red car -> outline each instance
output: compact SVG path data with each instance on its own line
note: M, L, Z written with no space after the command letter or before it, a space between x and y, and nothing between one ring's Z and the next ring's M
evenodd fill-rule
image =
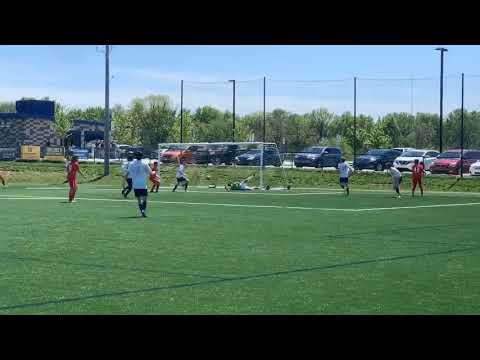
M170 163L177 162L177 158L182 154L182 157L186 159L184 160L188 163L192 163L192 152L188 150L187 151L187 146L183 146L177 145L178 146L173 146L166 151L161 154L160 159L162 163Z
M442 153L433 162L430 167L431 174L448 174L459 175L460 171L461 155L461 150L457 149L453 149ZM480 150L464 150L463 161L463 169L464 173L468 173L470 166L475 162L480 159Z

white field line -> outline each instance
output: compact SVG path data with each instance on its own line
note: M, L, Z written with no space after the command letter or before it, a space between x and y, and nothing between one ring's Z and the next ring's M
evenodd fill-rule
M373 211L396 210L408 209L427 208L450 207L471 206L480 205L480 202L449 204L442 204L410 206L375 208L348 209L342 208L326 208L304 207L269 205L234 204L224 203L189 202L175 201L166 201L150 200L149 203L184 205L216 206L231 207L262 208L291 209L298 210L338 211L343 212L356 212ZM39 197L27 196L5 195L0 195L0 199L5 200L65 200L65 197ZM136 200L93 198L77 198L77 200L112 202L136 202Z
M316 190L322 192L296 193L294 194L321 194L321 195L329 193L344 193L341 190L333 188L304 187L303 187L295 187L291 190ZM480 196L480 192L471 192L449 191L426 191L427 197L429 194L436 195L459 195ZM393 190L383 189L358 189L352 188L350 192L354 193L358 192L377 193L393 193ZM62 188L58 187L26 187L25 190L68 190L68 186ZM92 186L85 186L85 189L101 191L121 191L121 189L115 189L111 188L105 189L96 189L96 187L101 187L112 186L110 185L96 185ZM234 194L242 193L274 195L278 195L280 194L256 192L229 192ZM189 188L193 188L208 189L208 186L189 186ZM203 193L224 193L218 191L206 191ZM159 191L172 191L168 189L159 189ZM408 192L411 190L406 188L403 190ZM292 195L295 193L290 193L288 194L281 194L284 195ZM201 192L193 190L189 192ZM277 191L274 188L273 191Z
M318 195L344 194L343 191L339 191L317 192L295 193L272 193L266 192L244 191L233 191L229 192L223 191L205 191L191 190L187 193L193 193L216 194L232 194L236 195L241 194L258 195L281 196L290 196L313 195L311 194ZM98 191L117 192L121 192L121 189L115 188L103 188L99 189L91 188L85 188L85 190L90 191ZM68 190L68 187L62 188L53 188L24 188L27 190ZM159 189L159 192L171 192L171 189ZM178 192L182 192L181 190Z

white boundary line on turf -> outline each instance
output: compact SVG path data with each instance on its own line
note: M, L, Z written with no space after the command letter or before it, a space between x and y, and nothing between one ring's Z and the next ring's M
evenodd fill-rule
M426 194L441 195L461 195L480 196L480 192L472 192L450 191L426 191ZM301 190L314 190L331 193L344 193L334 188L297 187L293 187L290 191ZM352 194L360 192L383 193L393 193L393 190L383 189L358 189L352 188L351 190ZM68 186L63 188L55 187L27 187L23 189L30 190L68 190ZM90 189L100 191L104 190L106 191L110 191L110 189L94 189L97 187L101 187L112 186L110 185L84 185L86 189ZM268 194L272 195L274 193L252 192L232 192L235 193L247 193L264 194ZM189 188L193 188L208 189L208 186L189 186ZM311 192L309 193L299 193L302 194L324 194ZM170 191L167 189L161 189L158 191ZM214 191L208 191L207 193L217 193ZM192 192L200 192L198 191L189 191ZM119 187L118 191L122 191ZM292 196L293 194L287 194ZM273 195L279 195L278 193ZM271 190L275 191L274 189Z
M150 203L170 204L187 205L217 206L232 207L263 208L292 209L297 210L308 210L329 211L352 212L379 211L424 208L452 207L480 205L480 202L452 204L440 204L428 205L408 206L404 206L385 208L367 208L353 209L331 208L300 207L290 206L266 205L235 204L219 203L192 202L172 201L167 201L149 200ZM10 195L0 195L0 199L5 200L66 200L65 197L34 197ZM113 202L136 202L136 200L91 198L78 198L77 200Z
M322 195L343 194L343 191L335 190L337 191L321 192L292 193L271 193L267 192L245 191L232 191L228 192L224 191L205 191L191 190L187 193L193 193L216 194L240 194L259 195L282 196L291 196L314 195ZM116 192L120 192L122 189L110 188L104 188L100 189L90 188L85 188L86 191L99 191ZM64 188L25 188L25 190L68 190L68 186ZM172 192L172 189L159 189L159 192Z

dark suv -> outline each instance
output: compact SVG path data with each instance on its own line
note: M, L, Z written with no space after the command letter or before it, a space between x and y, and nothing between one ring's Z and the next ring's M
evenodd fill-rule
M341 149L336 147L311 146L305 149L294 157L294 163L296 167L302 167L304 166L321 168L326 167L338 167L342 154Z
M402 154L402 152L394 149L371 149L366 153L357 157L354 161L353 165L355 170L372 169L370 170L382 171L393 166L394 160Z
M209 147L209 161L212 163L217 165L222 164L231 165L235 162L235 158L247 152L249 150L237 144L210 144Z
M261 149L252 149L235 158L236 164L241 165L260 166L261 160ZM278 167L282 165L281 156L276 148L265 148L263 154L263 162L264 166L273 165Z
M190 151L192 154L192 163L195 164L207 164L211 161L210 160L209 150L206 144L201 144L199 145L195 144L197 145L192 145L187 148L187 151Z

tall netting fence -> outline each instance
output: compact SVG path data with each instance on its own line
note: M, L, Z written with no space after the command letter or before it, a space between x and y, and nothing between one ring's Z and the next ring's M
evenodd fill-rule
M480 75L473 75L465 74L464 79L464 145L465 149L480 149ZM454 123L458 124L458 120Z
M182 123L183 133L183 142L204 142L227 141L231 138L232 128L233 98L232 86L228 81L208 82L201 82L183 81L183 119Z
M266 141L276 142L284 155L285 166L308 166L312 167L335 166L337 164L323 164L318 157L301 164L296 160L306 152L318 152L320 148L329 146L340 148L343 154L351 158L352 150L353 132L351 132L350 125L353 121L354 85L353 79L300 81L296 80L282 80L268 79L266 85L266 107L267 111L266 124Z
M363 153L373 148L421 148L436 149L439 145L438 137L439 117L439 79L434 78L386 79L358 78L357 83L357 153ZM450 107L450 98L448 98Z

